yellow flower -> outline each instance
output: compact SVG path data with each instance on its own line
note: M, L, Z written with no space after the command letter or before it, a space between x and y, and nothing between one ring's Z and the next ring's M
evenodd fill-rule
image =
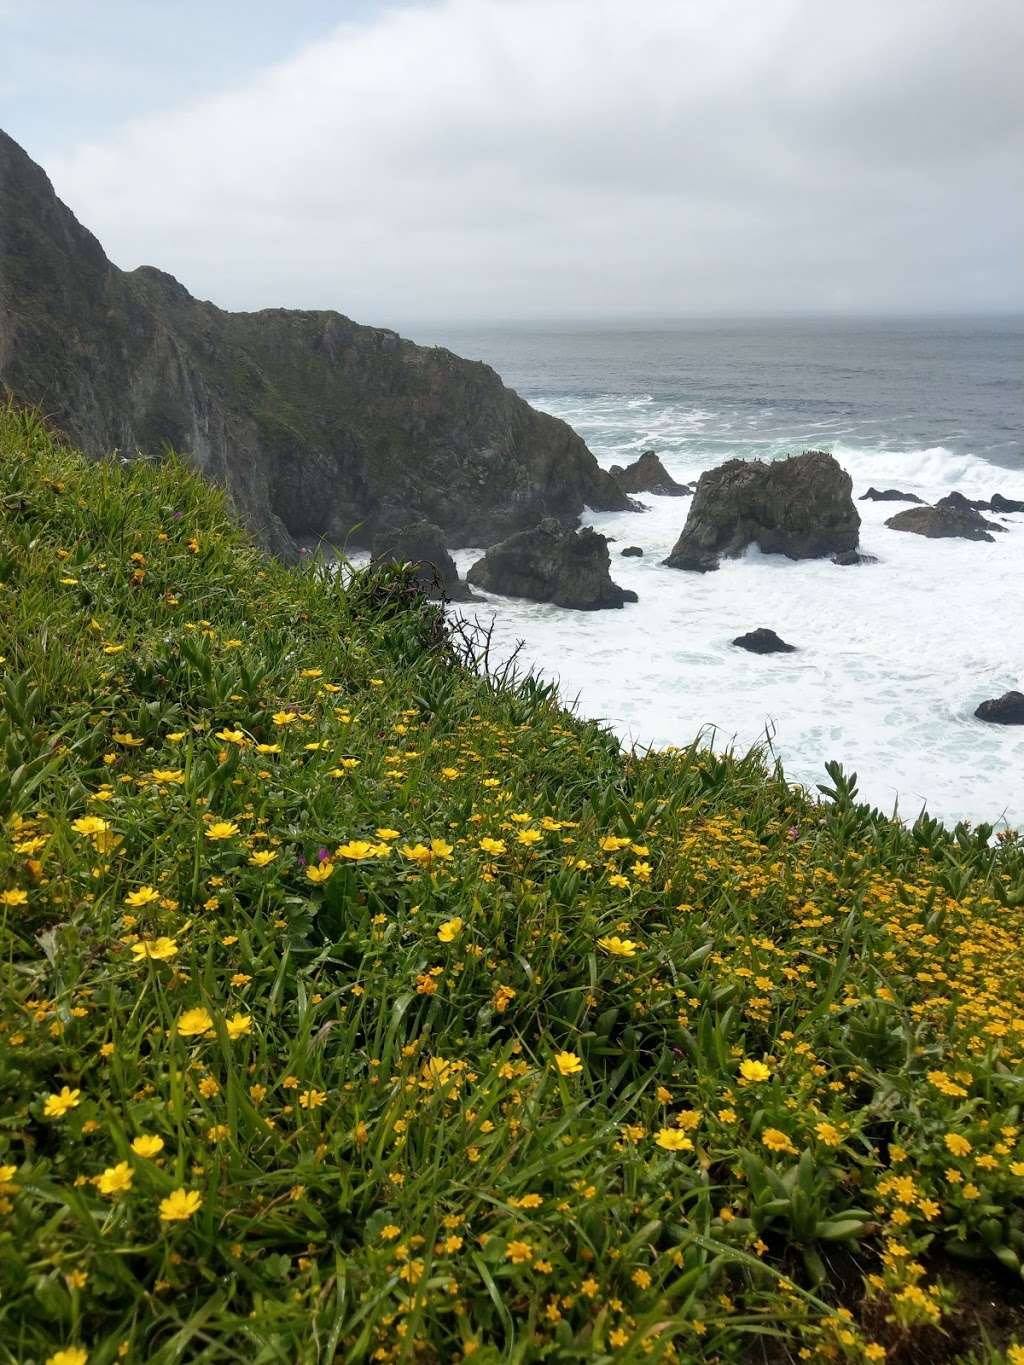
M820 1141L829 1147L835 1147L841 1144L842 1140L842 1136L838 1130L831 1124L823 1121L818 1123L815 1127L815 1132Z
M764 1130L761 1139L762 1143L772 1152L784 1152L796 1155L796 1149L788 1135L780 1130L769 1127Z
M252 1017L240 1012L225 1021L225 1026L230 1040L234 1041L251 1033L252 1025Z
M185 774L183 770L161 769L153 769L149 775L157 782L179 784L183 783L185 779Z
M210 1014L205 1008L198 1007L186 1011L179 1016L176 1026L177 1032L180 1036L187 1037L201 1035L213 1028L213 1020Z
M413 845L406 844L401 847L400 851L404 857L415 863L428 863L431 858L431 850L421 843Z
M326 1102L327 1096L326 1092L315 1089L309 1089L300 1093L299 1098L299 1103L302 1108L311 1110L319 1108Z
M487 837L480 839L478 845L481 850L487 853L497 856L506 852L506 845L504 841Z
M279 856L276 852L269 850L259 850L252 853L248 860L251 865L258 867L266 867Z
M229 839L238 834L239 830L237 824L231 821L218 821L209 825L205 832L206 838L217 841Z
M453 851L453 845L441 838L432 838L430 846L430 851L432 859L444 860L450 857Z
M457 938L463 927L463 919L457 916L442 923L437 932L437 936L440 942L445 943L451 943Z
M387 842L397 840L400 836L400 831L387 827L381 827L375 831L378 839Z
M950 1153L955 1156L967 1156L972 1150L972 1145L970 1141L958 1134L950 1132L945 1134L944 1139L945 1146Z
M157 1135L139 1135L131 1142L131 1150L138 1156L145 1158L152 1158L159 1154L165 1146L164 1139Z
M560 1075L566 1077L578 1074L583 1071L583 1066L579 1057L571 1052L563 1051L555 1054L552 1060Z
M71 829L77 833L88 836L92 836L106 832L109 826L107 821L97 816L83 816L72 822Z
M749 1083L757 1083L769 1080L771 1076L771 1072L768 1066L761 1062L750 1060L745 1060L740 1065L739 1072L743 1080Z
M120 1162L115 1166L105 1169L96 1181L97 1188L102 1194L113 1195L131 1190L133 1173L128 1162Z
M87 1365L88 1355L87 1351L80 1347L66 1347L47 1357L46 1365Z
M132 748L142 746L145 742L142 738L136 737L130 732L122 732L114 731L112 736L115 742L123 746Z
M79 1104L81 1091L64 1086L58 1093L49 1095L45 1100L43 1112L46 1118L60 1118Z
M362 840L352 840L340 846L336 851L337 856L354 861L366 860L378 856L378 846L371 842Z
M532 1247L530 1243L522 1240L511 1240L507 1246L507 1258L514 1264L521 1264L528 1261L532 1254Z
M656 1135L654 1140L657 1146L668 1151L693 1151L693 1142L681 1130L670 1128L662 1128Z
M598 939L598 946L610 955L631 958L635 956L638 944L630 939L624 939L613 935L603 937Z
M1024 1345L1014 1344L1007 1347L1007 1365L1024 1365Z
M13 1164L0 1165L0 1187L7 1186L18 1172L18 1167Z
M248 742L248 738L242 730L224 728L215 733L215 737L220 740L227 743L233 743L240 746L245 746Z
M27 904L28 900L28 892L22 889L14 888L0 893L0 904L9 907L21 906Z
M294 724L298 719L297 713L291 712L280 711L273 714L271 718L274 725L280 727L285 727Z
M532 845L540 841L543 837L541 832L535 829L527 829L520 831L517 835L517 842L522 845Z
M314 884L321 884L327 881L333 874L335 870L334 864L326 861L318 864L310 864L306 869L305 874L307 879Z
M178 951L175 939L165 936L161 936L153 940L143 940L132 945L132 955L137 960L149 959L166 960L176 955Z
M606 852L614 852L629 846L632 842L630 838L613 836L609 835L604 837L600 843L600 848Z
M197 1191L180 1188L160 1201L159 1210L161 1221L167 1222L180 1221L187 1221L197 1212L202 1203L202 1195Z

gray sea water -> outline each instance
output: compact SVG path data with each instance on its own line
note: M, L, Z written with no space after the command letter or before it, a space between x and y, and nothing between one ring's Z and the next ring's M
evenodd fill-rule
M683 573L661 565L686 519L686 500L647 497L645 514L589 514L582 519L612 537L613 577L641 598L621 612L579 613L491 596L479 602L478 615L494 618L496 643L561 684L563 696L639 744L687 744L699 731L718 744L750 745L768 737L792 779L813 787L830 757L857 771L865 797L910 819L924 806L943 819L989 820L1024 827L1024 730L986 725L972 718L978 701L1024 685L1024 516L1010 517L995 544L929 540L889 530L883 523L898 507L861 501L862 545L879 563L845 570L822 561L795 563L753 552L707 576ZM402 329L414 339L487 361L532 404L571 422L603 464L625 463L653 447L673 475L684 482L733 456L771 458L808 448L830 449L853 476L855 498L871 485L902 487L931 502L956 487L973 497L1024 497L1024 318L944 320L695 322L628 326L421 326ZM764 624L799 646L796 654L758 659L730 646L731 637ZM633 542L645 548L643 559L620 559L618 549ZM469 550L458 557L463 569L477 556Z

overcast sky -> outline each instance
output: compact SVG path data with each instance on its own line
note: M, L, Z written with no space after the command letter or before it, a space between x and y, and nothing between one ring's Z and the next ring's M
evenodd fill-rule
M1024 0L369 0L203 0L0 0L0 122L51 175L58 192L122 267L159 264L200 295L228 307L334 307L366 322L817 312L1011 311L1024 308Z

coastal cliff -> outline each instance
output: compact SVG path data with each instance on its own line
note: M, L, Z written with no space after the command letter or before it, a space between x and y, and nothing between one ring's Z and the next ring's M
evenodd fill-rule
M170 446L184 453L201 472L227 489L239 517L261 545L286 559L295 556L298 541L320 539L366 545L378 525L423 517L442 528L452 545L489 544L551 515L571 525L585 507L614 511L629 506L625 495L566 423L530 408L489 366L407 341L392 331L360 325L336 312L275 309L233 314L195 298L173 277L148 265L126 273L109 261L98 241L57 197L46 173L0 130L0 385L21 400L35 403L90 456L156 454Z

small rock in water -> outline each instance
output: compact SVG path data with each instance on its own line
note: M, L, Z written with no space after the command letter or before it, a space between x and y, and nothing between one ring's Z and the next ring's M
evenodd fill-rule
M654 450L645 451L634 463L626 467L614 465L608 471L625 493L649 493L666 496L689 496L693 490L687 485L678 483L668 473Z
M576 610L618 608L638 600L636 592L618 586L610 578L610 561L606 538L587 526L577 531L564 528L554 518L547 518L536 527L519 532L489 549L469 570L467 579L470 584L489 592L538 601Z
M635 546L630 546L623 549L620 553L622 557L639 557L643 556L644 552L641 547Z
M1004 513L1024 512L1024 501L1009 499L998 493L992 496L989 506L992 511Z
M962 510L971 510L975 511L990 510L990 503L984 500L972 500L955 490L937 501L935 505L942 507L950 507Z
M981 720L991 723L1009 725L1024 725L1024 693L1012 690L998 698L984 701L976 709L974 715Z
M886 520L885 525L894 530L913 533L929 538L962 538L974 541L994 541L991 531L1004 531L1006 528L985 519L974 509L947 502L943 505L924 506L907 509Z
M853 550L836 553L831 558L833 563L840 566L850 566L879 562L876 556Z
M903 501L921 504L924 500L916 495L895 489L879 490L871 486L866 493L859 500L888 501Z
M796 647L782 640L773 630L766 628L759 628L753 631L734 639L731 644L755 653L762 654L785 652L796 652Z

